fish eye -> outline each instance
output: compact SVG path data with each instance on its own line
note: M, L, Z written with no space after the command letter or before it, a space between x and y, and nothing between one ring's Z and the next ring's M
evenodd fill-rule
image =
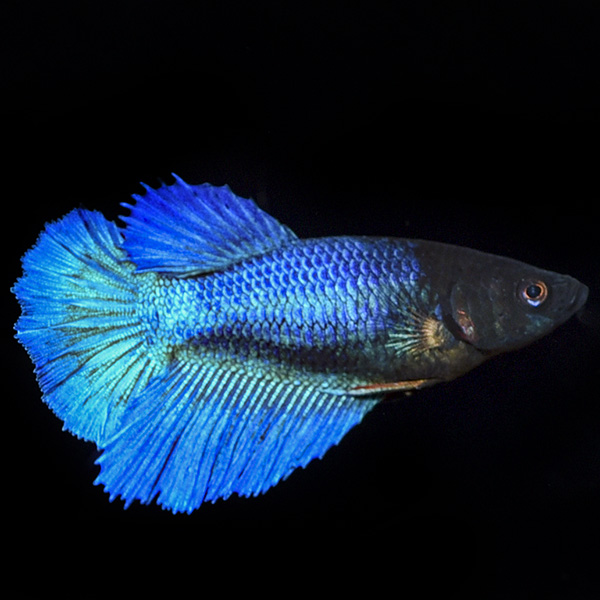
M546 299L548 295L548 287L543 281L538 280L534 281L526 281L521 284L519 294L521 299L531 306L536 307L542 304Z

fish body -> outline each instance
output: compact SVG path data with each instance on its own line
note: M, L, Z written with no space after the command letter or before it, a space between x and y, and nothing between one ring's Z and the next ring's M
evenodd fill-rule
M175 184L138 196L122 230L94 211L77 210L49 226L23 260L24 274L13 289L23 308L16 335L31 355L45 400L72 433L92 441L101 449L99 481L113 497L159 503L175 512L191 512L206 500L261 493L316 457L320 457L390 391L413 389L458 377L492 355L530 343L566 320L586 301L587 289L573 278L541 270L507 258L429 241L351 236L301 240L249 200L235 196L227 187L190 186L177 177Z
M388 343L389 333L406 306L425 312L438 306L421 275L410 243L402 240L339 237L297 241L208 275L182 279L160 276L152 277L139 297L145 323L151 323L150 338L161 341L159 352L169 361L172 353L191 351L192 355L212 356L217 360L234 360L280 370L283 376L290 377L303 373L339 389L342 377L349 387L376 382L386 383L406 376L410 367L405 354L397 351Z

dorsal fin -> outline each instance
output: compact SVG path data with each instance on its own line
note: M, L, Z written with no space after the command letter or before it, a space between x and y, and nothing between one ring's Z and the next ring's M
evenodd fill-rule
M145 185L147 192L144 196L133 195L136 205L122 204L131 210L131 215L121 218L126 224L123 246L139 272L153 271L180 276L192 276L224 268L248 257L261 254L297 239L291 230L260 209L252 200L235 196L228 186L217 187L207 184L189 185L174 174L176 183L155 189Z

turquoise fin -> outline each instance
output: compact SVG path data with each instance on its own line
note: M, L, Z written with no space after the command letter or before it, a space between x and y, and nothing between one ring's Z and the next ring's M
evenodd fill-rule
M17 337L30 354L45 401L64 422L65 428L74 434L102 445L117 430L127 400L131 394L137 395L154 373L154 368L144 351L145 331L136 315L136 290L133 282L134 268L119 247L122 241L118 228L99 213L85 210L75 210L60 220L48 225L33 248L23 258L23 275L12 288L22 307L22 314L16 324Z
M275 376L253 374L240 365L201 363L175 363L165 375L155 378L141 395L129 403L123 428L107 445L98 461L102 469L96 482L104 485L112 499L122 496L127 507L134 499L149 504L155 497L160 505L175 512L191 512L203 502L226 498L235 493L244 496L260 494L314 458L322 456L329 447L337 443L379 400L380 396L355 398L349 395L327 392L310 383L280 380Z
M228 186L217 187L206 184L191 186L175 175L176 183L170 186L164 185L155 190L145 185L147 192L144 196L133 195L136 205L122 204L131 210L131 214L121 218L126 223L124 248L139 272L152 271L183 277L193 276L220 269L251 256L260 254L297 239L292 231L259 208L252 200L239 197L232 193Z

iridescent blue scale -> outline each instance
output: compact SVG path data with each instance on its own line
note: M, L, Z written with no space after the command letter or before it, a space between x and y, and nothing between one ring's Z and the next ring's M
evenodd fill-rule
M414 258L405 245L384 240L348 237L300 241L233 265L219 272L186 279L164 276L157 279L155 293L145 294L144 303L151 299L152 306L143 311L148 314L163 314L157 328L155 320L147 323L158 339L163 340L165 354L180 345L192 344L202 361L205 352L226 346L243 358L250 352L254 358L279 362L283 367L293 351L302 352L303 361L311 364L310 355L314 351L331 362L321 365L326 369L355 369L356 359L347 351L359 342L363 350L362 378L382 370L380 337L390 326L383 318L398 289L414 287Z

